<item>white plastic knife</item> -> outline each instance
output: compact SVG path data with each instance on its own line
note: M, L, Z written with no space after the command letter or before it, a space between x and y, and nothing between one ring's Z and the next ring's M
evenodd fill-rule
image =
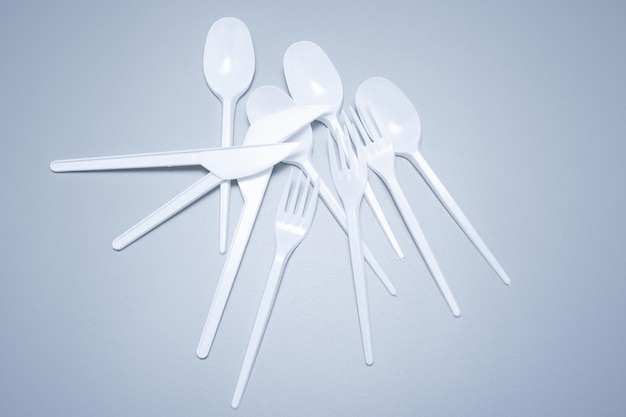
M136 154L89 158L72 159L53 161L50 165L51 170L55 172L66 172L131 169L191 166L202 166L224 180L245 177L264 170L281 161L299 146L295 143L280 143L266 145L240 146L182 151Z

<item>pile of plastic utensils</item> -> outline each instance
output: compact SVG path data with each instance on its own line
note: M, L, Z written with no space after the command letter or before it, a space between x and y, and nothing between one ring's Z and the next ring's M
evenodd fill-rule
M368 180L370 170L380 177L388 188L415 244L453 316L460 317L460 310L405 194L396 177L394 164L398 155L409 160L474 246L505 284L510 284L509 278L419 151L421 128L419 116L412 103L395 84L384 78L370 78L359 86L352 106L344 107L344 97L341 79L331 60L317 44L306 41L294 43L285 51L283 65L288 93L277 87L263 86L252 91L247 98L246 114L250 124L241 146L233 146L233 121L237 100L249 89L255 69L254 49L248 28L239 19L227 17L212 24L206 39L203 63L205 78L210 88L222 103L222 134L220 147L193 150L62 160L51 162L52 171L59 172L190 166L202 166L209 172L114 240L113 249L121 250L220 185L220 250L226 257L197 349L200 359L208 356L275 164L282 162L293 166L277 210L275 225L275 258L269 273L232 401L232 408L239 406L253 367L278 291L285 265L290 255L303 240L312 223L320 197L347 236L364 360L369 365L374 363L365 272L366 263L390 294L395 295L397 291L361 237L359 220L362 199L366 200L399 259L405 257ZM331 131L327 144L315 144L327 149L332 182L323 180L310 157L314 141L311 125L316 120ZM229 202L232 179L236 181L243 198L243 206L232 241L228 243Z

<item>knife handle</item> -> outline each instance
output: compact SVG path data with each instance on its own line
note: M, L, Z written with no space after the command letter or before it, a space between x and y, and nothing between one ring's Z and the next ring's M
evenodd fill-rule
M54 172L68 172L87 171L110 170L151 168L159 168L179 166L188 166L201 165L202 150L190 150L184 151L149 153L123 155L99 157L59 160L51 162L50 169Z

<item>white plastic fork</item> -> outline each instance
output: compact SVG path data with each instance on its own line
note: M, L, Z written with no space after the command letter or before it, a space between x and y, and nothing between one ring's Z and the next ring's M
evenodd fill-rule
M243 362L231 405L235 410L239 407L253 368L276 298L285 267L289 258L295 249L303 240L311 225L317 204L319 187L318 182L314 184L296 168L292 168L289 179L284 189L277 212L275 227L276 248L275 255L255 321Z
M384 182L390 191L406 225L433 278L454 316L459 317L461 313L456 301L439 266L433 253L402 189L396 177L395 170L395 153L391 142L373 130L367 133L354 109L350 107L351 116L361 135L352 135L352 140L357 149L361 149L366 157L369 166ZM360 116L368 119L368 126L375 126L374 121L369 119L369 114L361 114Z
M357 153L352 152L352 146L348 143L336 143L329 139L328 148L330 169L337 192L343 204L346 216L352 269L363 350L366 364L371 366L374 362L373 355L372 340L368 301L367 288L364 273L364 266L360 228L360 207L367 182L367 165L361 150L357 147ZM345 138L353 134L352 127L348 126L351 131L344 130Z

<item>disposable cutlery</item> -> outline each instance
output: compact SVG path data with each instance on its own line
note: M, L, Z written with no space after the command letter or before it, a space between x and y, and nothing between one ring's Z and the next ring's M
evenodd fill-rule
M263 338L277 295L285 267L292 253L303 240L311 225L317 204L318 194L318 185L313 183L302 172L295 173L296 168L292 168L289 179L284 189L276 215L275 226L275 240L276 244L274 260L267 280L248 345L242 365L231 405L235 409L239 407Z
M121 250L173 216L177 213L197 200L224 180L221 178L209 173L129 229L113 241L113 249ZM324 106L298 106L273 114L269 114L250 126L245 137L251 142L258 142L257 145L281 142L303 127L327 110ZM53 161L50 169L61 168L63 161ZM160 155L165 157L166 152ZM103 156L102 160L108 158Z
M342 107L343 99L343 86L339 75L331 60L317 44L307 41L300 41L291 45L284 54L283 63L284 73L290 94L297 103L310 105L314 104L327 106L328 111L321 115L316 119L327 127L336 141L345 142L345 137L338 118ZM399 259L403 259L404 255L387 219L369 183L365 187L365 197L384 233Z
M421 175L457 224L482 256L505 284L510 285L511 280L500 264L484 242L423 156L419 150L421 131L421 125L419 116L413 104L395 84L386 78L376 77L367 80L361 84L357 91L355 100L358 111L361 116L366 115L363 121L368 132L378 134L382 137L392 142L396 154L409 160Z
M237 180L244 199L244 205L222 270L200 338L196 351L197 357L206 358L209 354L212 345L242 259L261 205L272 171L272 167L253 176ZM251 96L246 105L247 115L252 127L276 114L290 114L294 107L278 111L265 103L256 103ZM289 135L278 135L274 134L260 135L246 135L243 145L251 145L263 143L273 143L284 140L305 127L317 117L324 112L325 106L312 106L318 109L317 116L308 119L308 123L300 123L298 129L291 130ZM286 132L284 124L293 124L293 120L287 118L282 121L277 119L274 127L277 131ZM310 112L308 116L314 116Z
M149 215L123 233L113 241L113 249L121 250L173 216L177 213L197 200L215 187L217 182L221 183L223 181L209 173ZM303 106L272 114L260 120L255 124L251 125L246 135L250 142L271 143L280 142L313 120L316 114L324 111L322 106Z
M301 145L296 151L289 154L282 162L293 165L302 170L304 174L319 186L319 195L342 229L347 233L346 217L341 203L324 179L320 175L311 158L313 142L312 130L310 126L307 126L289 138L287 143L300 143ZM274 86L263 86L254 90L248 99L248 110L253 113L255 109L270 108L276 111L285 110L297 105L283 90ZM363 242L363 251L365 260L389 293L395 296L397 291L365 242Z
M356 148L361 150L368 165L384 182L390 191L397 206L411 235L439 289L455 317L460 317L460 310L443 274L404 193L397 180L395 172L395 156L391 142L373 131L370 135L364 129L355 111L350 107L353 119L362 135L352 135L353 142ZM367 117L369 127L374 127Z
M224 148L202 149L182 151L135 154L89 158L71 159L53 161L50 165L51 170L55 172L73 172L107 170L177 167L186 166L201 166L225 181L248 176L261 171L279 162L296 150L297 146L292 143L279 143L275 144L250 146L240 146Z
M351 263L363 349L366 364L373 365L373 353L367 289L364 273L364 268L360 227L360 207L367 181L367 165L360 149L352 150L352 144L348 142L337 144L330 139L328 143L329 163L332 176L337 191L342 201L346 215ZM349 137L348 131L343 137Z

